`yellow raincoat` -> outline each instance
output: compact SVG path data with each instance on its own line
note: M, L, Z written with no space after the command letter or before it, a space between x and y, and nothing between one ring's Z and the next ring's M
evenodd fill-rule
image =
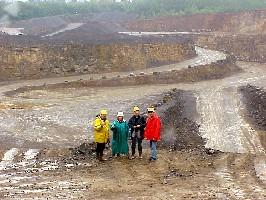
M110 128L110 122L107 120L103 121L100 117L97 117L94 122L94 142L97 143L107 143L107 142L109 138L110 132L109 134Z

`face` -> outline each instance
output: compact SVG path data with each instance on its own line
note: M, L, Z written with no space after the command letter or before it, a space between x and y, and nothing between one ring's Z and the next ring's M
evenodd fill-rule
M107 115L101 114L100 117L102 120L106 120L107 119Z
M154 112L148 112L148 116L151 117L155 116L154 115Z
M123 119L124 118L120 116L116 118L119 120L117 121L122 121Z
M134 112L135 117L136 116L140 115L140 111L138 110Z

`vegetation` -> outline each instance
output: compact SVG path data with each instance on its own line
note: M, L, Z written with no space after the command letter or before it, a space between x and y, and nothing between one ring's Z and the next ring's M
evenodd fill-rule
M123 0L120 2L116 2L113 0L92 0L88 2L73 2L67 3L62 0L47 0L43 2L39 2L35 0L32 0L28 2L19 2L11 4L10 3L0 2L0 18L7 16L12 19L18 20L30 18L66 14L81 14L105 11L124 11L136 14L141 17L146 17L166 15L182 15L198 13L225 12L234 12L238 11L259 9L266 8L266 0L134 0L131 2L127 0Z

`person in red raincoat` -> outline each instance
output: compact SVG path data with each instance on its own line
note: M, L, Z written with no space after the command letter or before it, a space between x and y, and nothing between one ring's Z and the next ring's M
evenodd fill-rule
M150 141L151 154L150 161L154 161L157 160L157 143L160 139L161 129L161 121L159 117L156 113L154 108L149 108L147 109L148 113L148 116L144 135L145 139Z

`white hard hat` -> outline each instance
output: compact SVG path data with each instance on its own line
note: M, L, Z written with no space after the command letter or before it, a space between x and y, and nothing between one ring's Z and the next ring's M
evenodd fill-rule
M124 117L124 113L122 112L118 112L117 115L117 117Z

